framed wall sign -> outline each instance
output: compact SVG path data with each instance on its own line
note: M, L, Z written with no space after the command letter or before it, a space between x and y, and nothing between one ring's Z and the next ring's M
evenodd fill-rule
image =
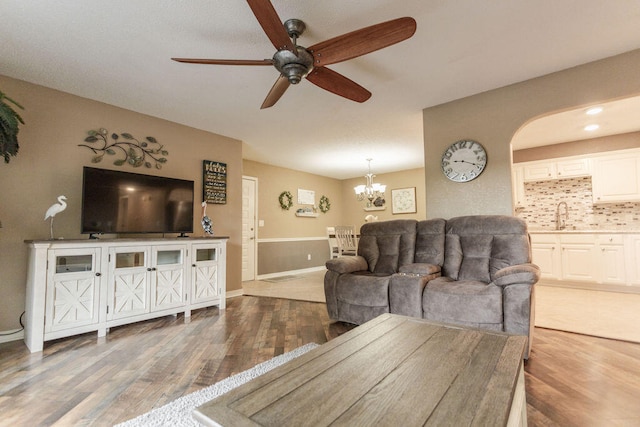
M226 204L227 172L227 165L224 163L213 161L203 160L203 202L215 204Z
M392 189L391 193L392 199L392 214L398 214L415 213L417 212L416 205L416 187L408 187L410 188Z
M315 205L315 191L311 190L298 189L298 204L305 205Z

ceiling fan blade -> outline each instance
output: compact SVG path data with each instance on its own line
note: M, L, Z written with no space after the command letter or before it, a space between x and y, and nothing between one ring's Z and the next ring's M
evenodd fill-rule
M350 59L381 49L410 38L416 32L416 21L412 18L408 17L404 17L367 27L333 38L309 47L308 50L313 54L314 60L314 66L322 66L340 62Z
M269 108L275 104L282 96L288 88L290 84L289 80L284 76L280 75L266 97L261 106L261 109Z
M317 86L335 94L360 103L367 101L371 97L371 93L369 91L353 81L342 75L332 70L325 67L316 67L306 77L309 81Z
M224 65L250 65L254 66L269 65L273 65L273 59L255 60L237 60L215 59L206 59L184 58L171 58L172 60L183 63L205 64Z
M269 0L246 0L267 36L277 50L281 50L285 49L290 51L297 55L297 51L296 48L277 13Z

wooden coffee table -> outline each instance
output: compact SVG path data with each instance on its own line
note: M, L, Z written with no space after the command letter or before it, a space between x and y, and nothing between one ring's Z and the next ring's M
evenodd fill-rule
M527 337L437 324L414 318L384 314L301 356L197 408L194 413L196 419L207 426L287 426L356 425L371 426L400 425L404 426L425 425L474 425L483 426L526 425L526 403L524 385L523 358Z

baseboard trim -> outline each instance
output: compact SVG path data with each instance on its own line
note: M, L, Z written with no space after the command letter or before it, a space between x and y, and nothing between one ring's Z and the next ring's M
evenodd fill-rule
M304 269L284 271L279 272L260 275L256 276L256 280L259 280L275 278L290 275L302 274L326 270L326 266L315 266L317 267L312 267Z
M0 332L0 343L12 342L13 341L23 340L24 338L24 330L16 330L12 331L10 330L8 331L4 331Z
M239 290L227 291L225 295L227 299L229 298L233 298L243 296L243 289L237 289Z

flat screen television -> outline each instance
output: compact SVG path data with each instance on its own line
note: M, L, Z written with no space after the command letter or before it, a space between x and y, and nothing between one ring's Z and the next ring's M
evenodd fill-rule
M178 233L183 236L193 232L194 198L194 181L87 167L84 167L83 172L81 233L86 234L94 234L161 233Z

